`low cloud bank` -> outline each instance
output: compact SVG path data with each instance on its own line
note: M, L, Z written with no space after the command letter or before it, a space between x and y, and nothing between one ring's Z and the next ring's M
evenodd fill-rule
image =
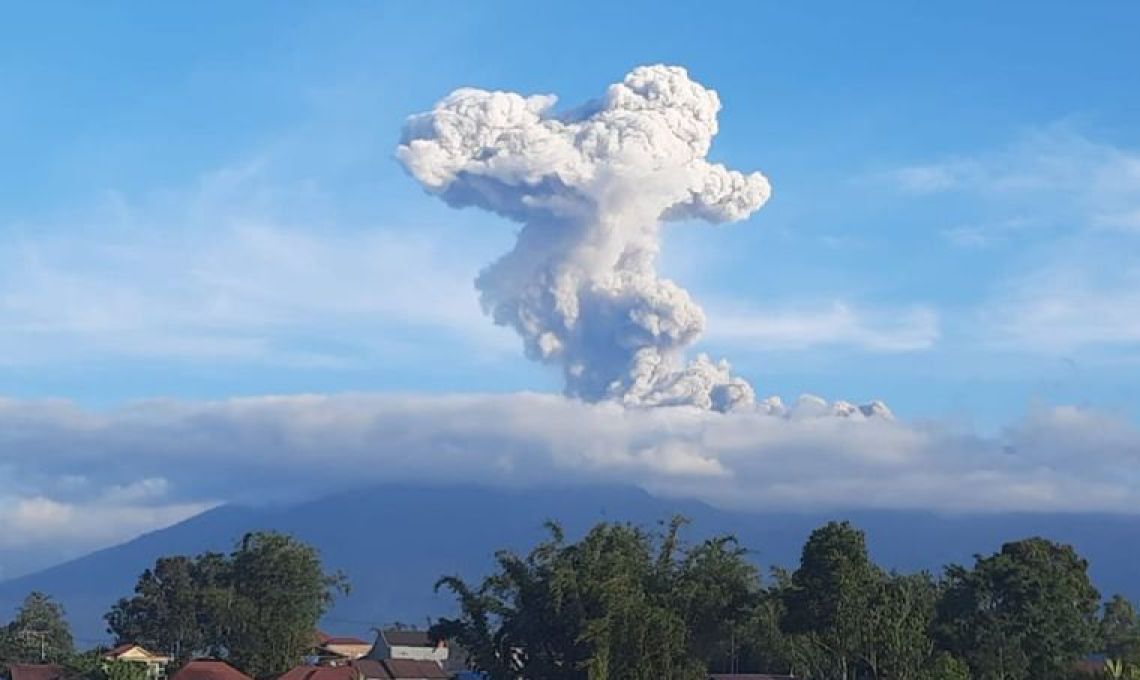
M735 508L808 510L868 508L918 509L956 512L1061 511L1135 512L1140 506L1140 430L1129 421L1072 407L1040 408L1000 435L987 438L938 424L907 423L847 408L805 397L776 415L753 411L723 414L692 408L629 409L613 403L590 404L554 395L517 393L433 396L374 394L272 396L207 402L151 400L103 413L62 401L0 401L0 470L7 482L0 500L0 518L7 529L0 556L12 564L54 544L71 541L77 550L94 548L177 520L218 502L292 501L352 486L389 481L526 485L604 482L633 484L662 495L677 495ZM116 531L92 532L106 520Z

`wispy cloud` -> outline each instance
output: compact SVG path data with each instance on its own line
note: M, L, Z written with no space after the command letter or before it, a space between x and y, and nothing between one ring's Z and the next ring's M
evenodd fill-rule
M734 305L710 306L707 339L743 351L804 350L822 347L844 347L865 351L886 353L917 351L932 348L940 337L938 313L928 307L916 306L900 309L867 309L836 301L826 305L804 304L793 307L762 310Z
M1092 254L1085 250L1086 261L1068 256L1058 256L1021 276L1009 279L1000 291L981 309L980 320L988 329L987 334L992 341L1003 346L1012 346L1056 353L1068 353L1091 347L1113 347L1130 349L1140 356L1140 265L1113 262L1120 257L1102 253Z
M880 174L880 179L902 191L917 194L957 193L1004 199L1035 196L1044 210L1063 203L1071 204L1089 214L1128 215L1140 206L1140 155L1135 151L1092 140L1068 124L1056 124L1028 132L1008 148L903 167Z
M954 246L982 249L1000 244L1010 247L1010 259L973 316L971 335L986 344L1051 353L1065 353L1110 347L1140 355L1140 274L1133 253L1140 252L1140 150L1094 141L1065 123L1030 132L1007 148L902 168L879 175L879 179L920 199L933 196L950 197L961 205L972 206L979 217L974 221L943 229L942 234Z
M352 360L353 351L327 352L330 337L364 355L384 348L392 329L415 329L468 347L473 352L515 351L515 340L483 319L472 281L480 264L465 260L465 249L444 250L447 236L422 226L414 229L330 227L296 223L278 214L284 207L263 211L267 183L254 164L211 173L191 191L135 206L118 195L85 224L56 235L50 230L19 230L0 246L0 363L23 364L101 356L330 364Z

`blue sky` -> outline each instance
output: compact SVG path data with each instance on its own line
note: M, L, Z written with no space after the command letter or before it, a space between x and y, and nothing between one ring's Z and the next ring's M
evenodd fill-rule
M384 3L197 3L191 6L73 3L66 8L12 8L2 31L0 201L0 324L9 328L0 361L0 392L14 398L59 397L100 408L154 396L201 398L293 392L558 390L558 376L523 359L513 336L481 318L468 280L509 245L513 226L486 214L452 211L423 193L391 158L403 119L460 85L557 94L567 105L589 99L639 63L674 62L720 93L724 107L713 157L735 167L765 171L775 188L771 204L745 223L714 228L673 226L666 237L662 267L695 294L711 316L703 349L727 358L765 394L819 393L830 398L883 399L905 418L960 418L984 428L999 428L1036 403L1077 403L1135 415L1140 401L1137 266L1130 254L1140 240L1140 94L1134 86L1140 8L1124 2L1077 7L1070 3L828 4L808 11L789 3L737 3L699 10L651 3L578 3L535 11L528 3Z
M1042 510L1136 512L1140 491L1140 342L1140 50L1140 6L1135 3L701 3L375 3L74 3L10 6L0 27L0 524L0 579L173 522L220 503L296 499L359 483L423 479L518 484L597 478L741 507L870 507L973 511ZM461 86L556 94L567 108L598 96L636 66L660 62L685 66L695 80L718 91L724 107L710 159L769 176L774 196L755 216L734 225L667 225L660 266L703 305L709 320L699 350L728 358L759 394L887 401L899 421L855 423L591 407L558 398L560 375L523 357L519 339L481 314L473 282L479 271L512 247L516 226L483 211L450 209L406 174L393 157L405 119Z

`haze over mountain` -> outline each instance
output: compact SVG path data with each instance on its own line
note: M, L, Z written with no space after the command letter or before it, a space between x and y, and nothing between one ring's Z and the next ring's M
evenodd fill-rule
M993 551L1003 542L1036 534L1072 544L1090 561L1093 578L1104 596L1118 592L1140 600L1140 584L1132 577L1140 567L1140 520L1128 516L1097 514L940 514L906 511L767 513L728 512L694 501L658 498L632 487L606 485L508 490L470 486L436 486L386 485L345 492L289 506L255 508L230 505L213 509L173 526L46 570L0 583L0 610L8 611L31 589L49 592L64 602L81 646L106 640L101 614L119 597L130 593L137 575L160 555L229 549L246 530L271 529L289 532L319 547L328 569L343 569L352 581L352 594L339 600L323 624L329 631L367 635L371 627L398 622L423 625L428 617L449 613L453 605L446 593L434 595L432 585L440 575L456 573L476 578L490 567L493 551L502 548L525 549L543 536L542 522L549 519L561 521L572 537L599 520L629 521L649 527L679 511L693 520L687 539L723 532L736 533L759 566L794 566L803 540L813 528L831 519L849 518L866 531L873 556L881 565L902 570L937 569L951 561L969 561L974 553Z

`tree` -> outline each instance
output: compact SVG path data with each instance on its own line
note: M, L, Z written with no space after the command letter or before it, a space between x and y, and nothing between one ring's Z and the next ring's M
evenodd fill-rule
M969 665L957 657L945 652L939 652L932 660L921 676L925 680L971 680Z
M1107 658L1120 661L1127 665L1134 666L1140 663L1140 621L1131 602L1120 595L1115 595L1105 603L1099 629L1103 650Z
M873 586L868 613L868 626L864 633L861 655L873 678L883 677L895 680L914 680L922 676L933 662L934 645L930 630L939 591L930 574L923 572L911 575L880 572Z
M184 660L201 653L221 657L253 677L282 673L300 662L312 645L312 633L336 592L347 592L347 582L340 573L325 574L316 550L286 535L271 532L248 533L231 554L207 553L195 557L177 556L161 558L139 577L133 597L120 599L105 616L109 630L121 642L136 642Z
M74 653L74 645L69 625L66 620L64 608L50 596L35 590L27 596L17 611L16 616L4 629L1 654L10 661L23 662L62 662Z
M676 572L674 590L688 636L691 652L711 670L735 671L740 669L740 643L745 627L753 617L763 595L757 571L745 558L745 552L733 537L720 537L700 543L685 555Z
M347 592L347 583L342 574L324 574L318 553L311 547L283 534L263 532L247 534L230 557L225 589L217 591L221 601L213 604L221 632L221 642L233 664L251 676L257 677L283 673L299 663L312 646L312 635L321 617L331 604L335 592Z
M140 663L124 661L109 661L103 658L102 649L97 649L85 653L73 656L64 665L66 677L87 680L147 680L148 676L146 666Z
M1007 680L1064 678L1071 674L1074 663L1095 649L1098 624L1099 596L1087 575L1087 563L1069 546L1056 544L1041 537L1004 544L999 552L987 557L977 556L973 570L952 564L946 571L947 587L938 605L935 628L939 642L944 648L967 662L974 677L987 680Z
M684 521L678 518L658 537L628 524L598 524L576 543L567 542L559 525L549 524L550 537L523 556L504 551L496 555L497 570L476 587L454 576L441 579L437 587L451 589L460 604L460 616L440 620L430 631L435 638L450 638L469 651L471 665L495 678L541 678L549 680L605 680L696 679L705 677L705 660L723 653L723 644L737 626L743 625L760 590L755 571L743 558L743 552L731 537L714 538L690 549L681 549L678 535Z
M134 598L121 598L104 617L108 624L108 631L115 636L117 644L135 643L168 653L180 662L199 654L218 653L221 646L213 619L214 609L208 601L210 592L222 586L225 557L216 553L207 553L194 558L184 556L162 557L156 561L154 567L143 572L136 585Z
M771 572L772 585L762 591L735 641L737 662L736 669L740 672L759 672L788 674L806 678L811 675L810 669L821 667L819 650L812 645L806 635L785 632L780 626L786 615L786 603L791 585L791 573L781 568L773 568Z
M804 670L814 678L854 679L863 656L871 605L871 595L879 575L869 558L863 533L847 522L832 522L813 531L803 548L799 566L791 576L790 586L785 593L785 612L780 626L788 633L803 635L810 646L817 652L807 658L815 667Z

